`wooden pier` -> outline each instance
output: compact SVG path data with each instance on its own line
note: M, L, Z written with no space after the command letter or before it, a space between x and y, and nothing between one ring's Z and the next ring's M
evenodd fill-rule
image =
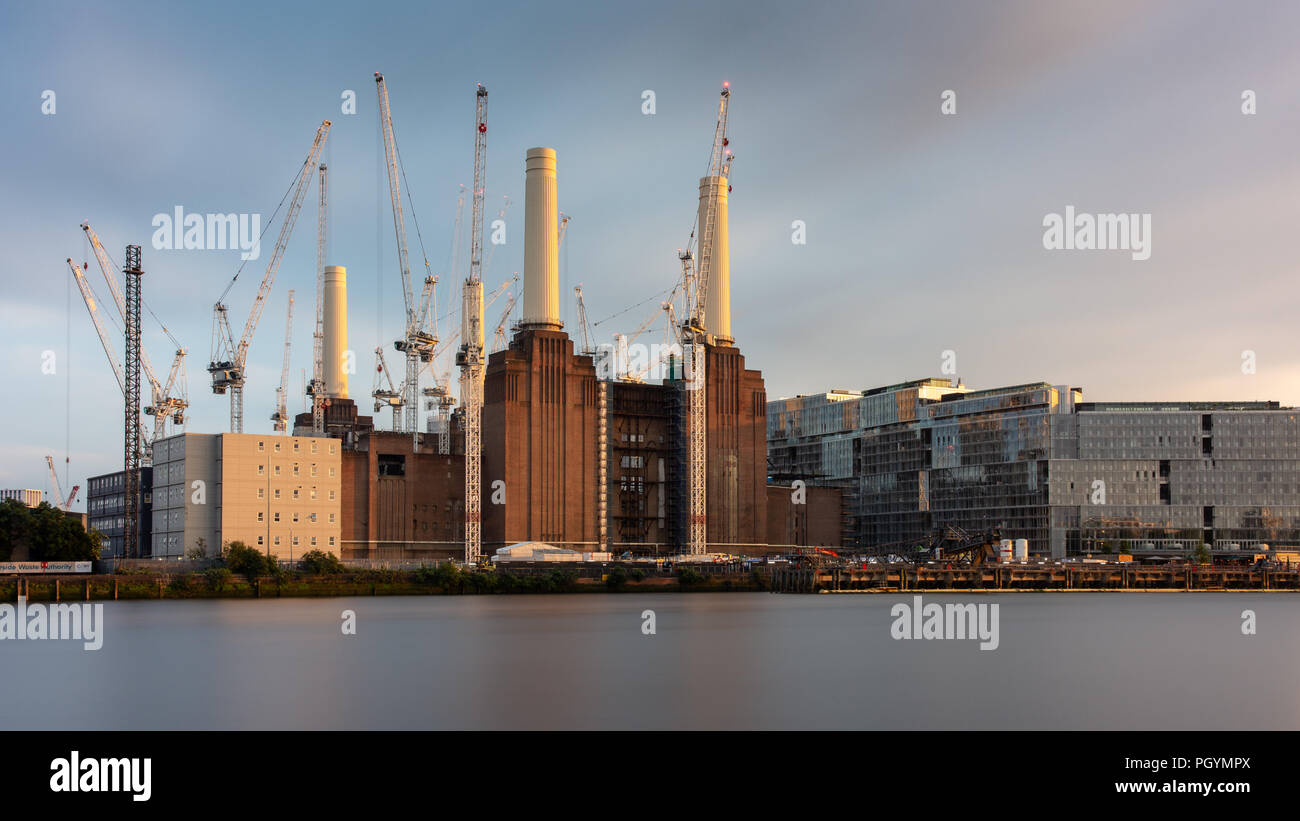
M850 567L806 567L774 568L769 573L769 588L775 592L813 593L826 592L886 592L960 590L1009 591L1300 591L1300 570L1200 565L1076 564L992 564L950 567L896 563Z

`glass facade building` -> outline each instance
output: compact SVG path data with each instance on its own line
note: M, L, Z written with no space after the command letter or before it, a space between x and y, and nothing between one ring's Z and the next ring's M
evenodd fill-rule
M1037 383L974 392L946 379L928 379L860 392L843 391L771 401L768 407L769 473L777 480L843 487L847 498L842 543L861 547L924 539L934 528L953 524L973 531L998 526L1005 538L1028 539L1031 553L1059 557L1093 553L1191 551L1203 542L1220 551L1300 544L1300 414L1275 402L1083 402L1081 389Z

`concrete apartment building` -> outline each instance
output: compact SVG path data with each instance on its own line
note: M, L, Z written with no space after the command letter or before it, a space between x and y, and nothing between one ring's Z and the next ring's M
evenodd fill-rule
M13 500L21 502L25 506L31 508L39 506L43 498L43 491L35 489L0 489L0 502L8 500Z
M313 549L340 552L341 443L338 439L258 434L186 434L159 440L154 449L155 496L153 545L155 558L181 558L197 547L207 556L215 556L226 542L237 541L286 560Z
M1203 542L1220 551L1300 544L1300 413L1272 402L1082 402L1082 389L1038 383L975 392L945 379L928 379L860 392L844 391L772 401L768 406L768 455L774 477L845 489L846 512L842 543L866 546L919 540L937 527L952 524L972 531L999 526L1006 538L1028 538L1031 553L1059 557L1089 553L1190 551Z

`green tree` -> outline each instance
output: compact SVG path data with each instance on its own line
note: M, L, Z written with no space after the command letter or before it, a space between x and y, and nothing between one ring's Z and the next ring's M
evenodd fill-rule
M243 575L251 581L260 576L277 573L279 568L278 564L275 560L248 546L241 541L227 542L223 550L223 557L228 568L234 573Z
M299 561L299 567L305 572L312 574L331 574L342 573L346 569L340 560L332 553L317 550L313 550L304 554Z
M15 547L28 545L31 522L30 510L18 500L11 499L0 502L0 561L10 561Z
M102 537L94 531L86 532L79 520L44 502L34 508L26 508L19 503L15 509L13 500L7 500L0 515L1 527L5 529L8 539L0 538L0 553L8 552L8 559L18 547L26 547L28 561L84 561L98 559Z
M624 587L628 580L628 572L621 566L614 566L606 576L606 585L609 590L614 591L618 590Z
M705 581L706 577L695 569L690 567L680 567L676 573L679 583L682 587L688 587Z
M1193 555L1197 563L1202 564L1209 564L1212 560L1212 556L1210 548L1208 544L1202 542L1194 550Z

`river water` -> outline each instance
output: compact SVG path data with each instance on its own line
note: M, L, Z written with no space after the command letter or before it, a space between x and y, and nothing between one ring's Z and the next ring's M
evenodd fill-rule
M1300 726L1300 596L1226 593L925 595L925 602L998 603L999 647L982 651L977 640L893 640L891 607L912 595L789 595L726 593L106 602L103 649L85 652L80 642L0 640L0 727L7 729L1008 729L1294 729ZM1243 610L1255 611L1257 635L1242 635ZM355 611L356 635L342 632L344 610ZM644 635L642 613L654 610L655 635Z

